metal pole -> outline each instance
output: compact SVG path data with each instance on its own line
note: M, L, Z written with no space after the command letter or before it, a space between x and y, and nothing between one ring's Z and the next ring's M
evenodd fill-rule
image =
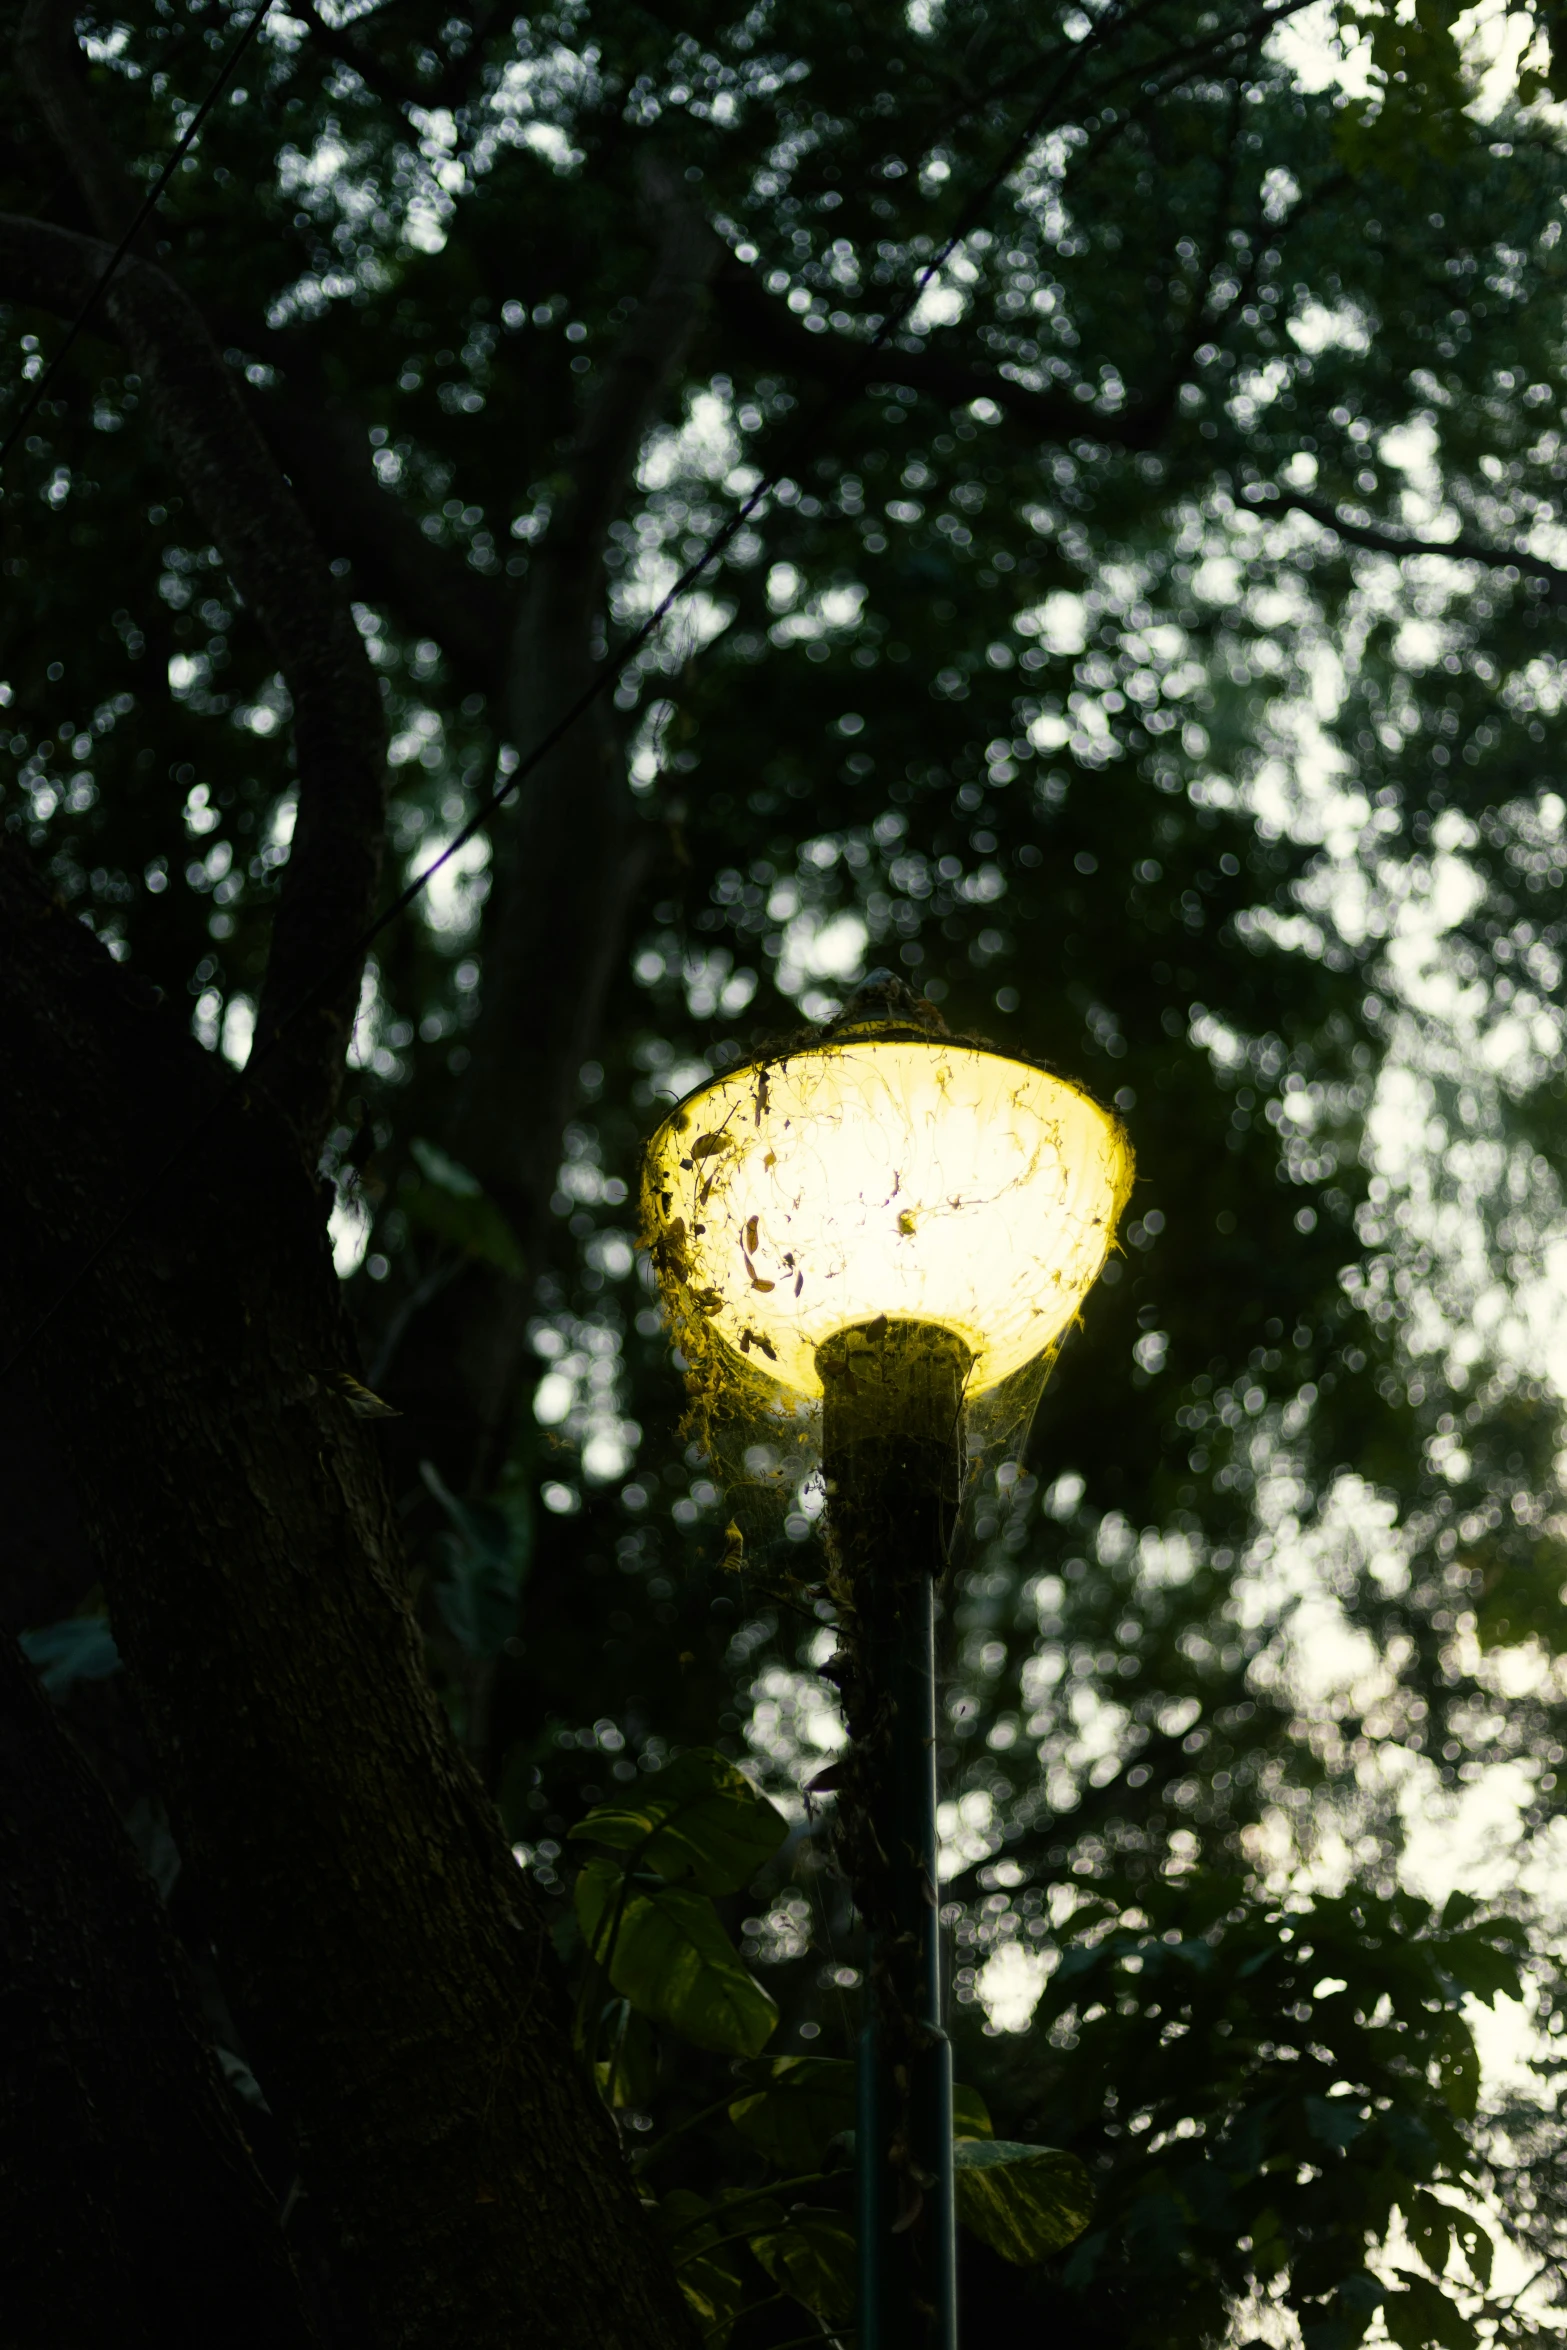
M859 2055L856 2155L859 2222L859 2350L957 2350L951 2049L944 2028L937 1883L935 1602L960 1492L962 1389L971 1358L962 1343L936 1326L884 1319L834 1335L817 1353L824 1389L823 1457L841 1641L835 1673L843 1689L851 1743L840 1777L839 1841L868 1940L866 2010Z

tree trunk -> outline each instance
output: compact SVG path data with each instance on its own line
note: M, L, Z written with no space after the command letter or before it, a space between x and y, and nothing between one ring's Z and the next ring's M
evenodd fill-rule
M290 2350L319 2339L305 2312L274 2202L253 2165L200 2025L183 1955L102 1789L59 1722L13 1642L0 1635L0 2130L0 2338L9 2350L199 2350L221 2342L245 2350Z
M285 1121L262 1097L224 1091L223 1074L77 922L53 905L14 851L0 859L0 1090L13 1108L0 1133L0 1207L12 1240L0 1264L0 1307L58 1424L185 1859L211 1912L222 1978L255 2064L383 2344L515 2350L516 2341L645 2350L692 2340L678 2287L645 2222L609 2122L570 2053L562 1999L536 1907L472 1772L455 1750L426 1680L375 1435L341 1383L352 1356L316 1192ZM88 1255L134 1200L130 1223L95 1262Z

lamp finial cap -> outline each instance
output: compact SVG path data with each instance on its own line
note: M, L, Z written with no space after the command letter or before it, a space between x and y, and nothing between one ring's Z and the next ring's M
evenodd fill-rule
M836 1041L876 1034L890 1029L939 1036L951 1033L937 1008L891 971L880 967L870 973L822 1033Z

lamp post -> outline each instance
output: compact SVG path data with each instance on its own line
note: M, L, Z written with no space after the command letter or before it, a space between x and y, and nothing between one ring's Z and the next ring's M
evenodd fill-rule
M1059 1340L1102 1267L1131 1181L1131 1153L1118 1122L1070 1082L929 1026L893 982L860 998L831 1029L716 1079L685 1100L651 1142L644 1176L643 1227L703 1414L722 1439L770 1434L787 1483L819 1439L849 1747L840 1774L839 1843L870 1946L858 2080L859 2350L956 2350L952 2063L944 2027L936 1836L936 1606L971 1455L987 1430L1021 1437Z

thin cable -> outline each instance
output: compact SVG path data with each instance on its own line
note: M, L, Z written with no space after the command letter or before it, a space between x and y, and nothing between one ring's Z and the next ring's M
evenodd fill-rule
M55 1315L115 1245L146 1200L231 1102L240 1097L283 1039L347 970L361 963L376 939L418 899L432 879L513 795L569 731L619 679L675 607L731 543L833 416L865 384L875 355L910 317L933 281L975 227L1100 38L1124 11L1120 0L1112 0L1089 36L1075 47L1061 74L1008 146L999 164L962 208L955 225L902 302L883 318L838 386L792 436L776 464L688 564L652 612L501 783L492 790L446 846L320 974L245 1065L228 1080L127 1201L121 1212L21 1337L0 1368L2 1384ZM271 0L263 0L243 39L255 32Z
M40 405L57 373L139 233L159 203L181 161L189 151L209 113L221 95L272 5L272 0L260 0L250 20L234 44L208 92L137 211L131 223L39 379L34 384L0 443L0 469L10 456L26 424Z

